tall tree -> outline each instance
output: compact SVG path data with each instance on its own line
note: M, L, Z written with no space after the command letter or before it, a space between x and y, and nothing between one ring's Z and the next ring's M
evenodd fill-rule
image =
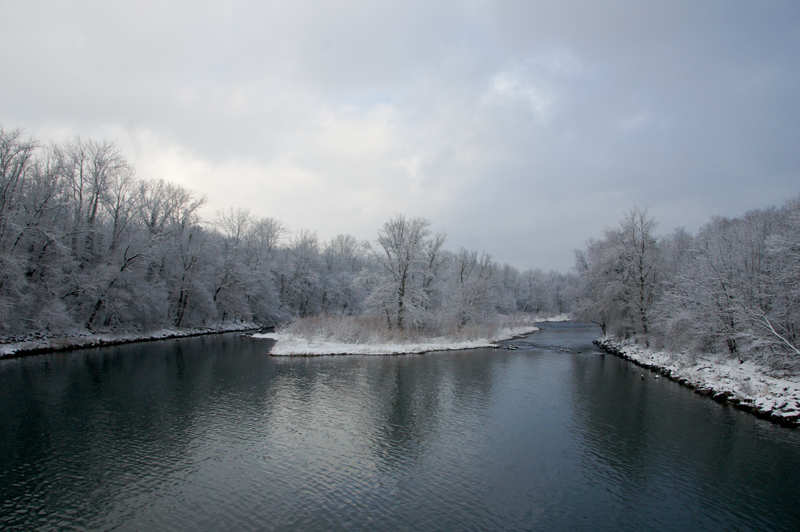
M385 223L374 246L370 246L371 255L377 263L375 284L370 297L370 306L385 317L390 328L404 329L410 327L422 327L425 323L430 293L426 289L426 282L432 274L431 267L436 263L434 250L438 250L444 240L444 235L432 240L428 220L419 217L408 219L398 214Z
M453 269L448 298L447 309L452 315L458 331L469 323L481 322L497 313L497 308L500 303L500 295L498 291L500 283L497 273L497 265L493 263L490 256L485 253L479 255L477 251L468 251L462 248L452 259Z
M660 246L654 234L657 225L654 219L648 215L648 210L634 207L623 217L618 230L610 230L606 232L607 238L611 244L617 263L615 270L620 290L620 296L633 329L646 337L649 332L649 311L656 299L659 286Z

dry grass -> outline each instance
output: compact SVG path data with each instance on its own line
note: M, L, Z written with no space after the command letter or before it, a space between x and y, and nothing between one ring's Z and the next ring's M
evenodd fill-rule
M300 319L284 327L282 331L310 340L350 344L363 344L394 343L401 344L420 343L433 338L460 341L483 339L494 339L505 328L527 326L533 325L533 317L528 315L500 316L492 320L481 323L469 324L459 329L455 324L442 324L437 327L403 330L394 328L390 329L384 319L367 316L344 316L323 314Z

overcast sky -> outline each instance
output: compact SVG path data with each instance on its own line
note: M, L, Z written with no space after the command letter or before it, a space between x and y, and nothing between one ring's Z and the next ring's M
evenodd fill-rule
M800 2L788 1L492 0L84 1L0 0L0 122L6 129L20 127L45 142L74 136L115 141L143 178L172 180L209 197L206 218L222 208L240 207L285 221L292 230L311 229L324 239L345 232L369 240L393 213L428 217L434 230L446 232L450 250L462 246L489 252L497 260L524 267L570 269L574 250L612 225L633 205L648 207L666 233L681 225L694 232L714 214L731 215L776 204L800 194Z

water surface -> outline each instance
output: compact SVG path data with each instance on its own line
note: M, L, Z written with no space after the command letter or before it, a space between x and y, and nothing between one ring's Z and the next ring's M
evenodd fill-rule
M716 403L610 355L602 355L589 343L600 334L593 326L548 323L541 332L512 342L519 350L488 349L420 355L278 358L267 356L271 342L229 334L77 351L0 361L0 530L796 530L800 517L800 434Z

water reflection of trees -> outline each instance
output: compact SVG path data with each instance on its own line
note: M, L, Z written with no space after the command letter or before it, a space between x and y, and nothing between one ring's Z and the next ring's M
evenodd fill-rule
M576 407L573 427L583 446L582 459L586 472L594 483L601 485L625 507L658 507L671 500L671 519L675 522L692 519L699 526L716 526L710 521L704 521L707 508L709 516L727 512L758 528L764 526L769 510L753 510L764 500L785 499L784 508L797 507L790 501L796 494L790 472L800 468L800 457L780 441L780 430L734 409L697 396L688 389L665 379L655 379L654 374L610 355L574 356L573 384ZM748 486L749 493L743 493L742 486Z
M471 351L467 352L390 356L294 357L276 360L275 397L277 411L291 410L294 415L278 414L300 430L318 430L333 422L346 424L351 445L359 447L380 469L393 469L416 461L428 450L441 431L443 422L450 421L454 410L485 411L492 388L495 351ZM275 431L284 430L273 425ZM325 452L337 452L327 448Z
M55 519L53 508L70 508L87 524L117 499L138 495L147 498L169 475L184 466L203 427L197 419L207 414L220 397L235 388L234 366L251 365L261 357L253 350L259 348L234 335L145 343L40 356L6 362L0 368L0 424L3 428L0 444L0 499L17 501L21 506L49 508L43 515ZM252 395L262 393L270 384L262 373L249 390ZM35 528L35 511L28 514L19 524ZM153 474L153 468L162 468L162 475ZM239 401L239 407L251 401Z
M307 503L311 484L336 499L335 488L358 482L398 480L411 468L424 467L426 455L441 460L442 446L454 446L466 431L489 417L495 380L510 355L496 350L385 357L329 357L278 359L266 355L270 342L225 335L137 344L7 361L0 364L0 435L0 497L34 510L25 517L14 517L15 526L38 528L36 510L52 519L62 518L80 528L106 528L114 511L117 519L140 519L145 509L192 499L183 492L197 482L215 482L214 490L238 490L249 482L257 482L260 505L265 500L286 500L287 494ZM276 517L280 522L292 522L292 505L284 505L287 512ZM461 452L461 447L448 451L447 460ZM375 493L387 494L375 484Z
M441 438L449 425L464 412L475 414L485 413L488 408L494 373L492 355L484 352L459 352L386 358L371 366L368 378L371 410L370 436L371 450L378 462L388 469L394 469L408 463L418 463L421 456L430 450L434 442Z
M430 436L435 430L441 406L440 385L442 374L442 367L436 364L431 364L424 358L416 356L409 358L393 358L384 360L374 366L370 380L371 385L369 394L372 407L370 432L371 450L381 463L391 468L405 461L416 461L430 444Z

